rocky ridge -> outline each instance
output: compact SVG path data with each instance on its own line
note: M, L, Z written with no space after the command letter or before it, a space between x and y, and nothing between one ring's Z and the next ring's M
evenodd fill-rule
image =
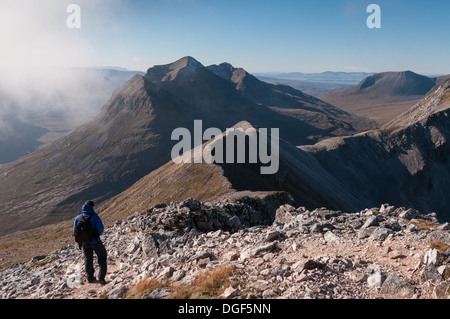
M264 199L244 197L213 202L199 202L192 199L155 206L143 213L136 213L108 228L102 237L108 252L108 273L106 286L85 283L82 251L73 243L47 255L35 257L23 264L16 264L0 274L0 297L4 299L78 299L101 298L116 299L127 298L131 290L145 278L153 278L162 283L161 287L145 293L142 298L169 298L173 289L162 284L170 282L173 287L191 284L196 275L227 265L232 267L230 287L224 287L219 298L254 299L288 298L293 299L312 298L317 299L428 298L448 298L450 291L450 229L448 223L440 224L434 214L422 215L415 210L384 205L354 213L348 213L321 208L310 211L303 207L294 207L287 203L274 210L265 210Z

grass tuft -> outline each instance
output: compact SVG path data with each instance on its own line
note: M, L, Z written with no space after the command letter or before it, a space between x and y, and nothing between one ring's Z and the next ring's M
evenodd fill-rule
M153 291L158 288L163 288L168 286L157 280L158 279L148 277L143 279L137 283L134 287L129 290L126 297L128 299L142 299L143 296Z
M449 101L450 101L450 93L449 93L442 99L441 103L445 103Z
M40 261L38 261L27 267L27 271L30 271L36 268L44 267L44 266L53 262L57 260L57 258L48 258Z
M432 222L432 221L422 218L419 217L408 222L410 223L417 227L419 230L424 231L429 230L433 228L437 228L439 225Z
M223 265L211 271L204 271L198 274L191 283L183 285L178 285L169 281L167 282L161 282L161 281L151 277L144 278L128 291L126 298L129 299L140 299L145 295L150 293L156 289L161 288L165 288L171 290L172 292L168 297L168 299L206 299L217 298L224 292L225 288L237 283L231 281L230 277L234 271L234 267L226 265Z
M429 245L430 248L432 249L436 249L440 252L442 253L450 249L450 245L449 245L446 243L441 241L437 241L431 241Z
M174 291L169 297L169 299L206 299L217 298L224 292L225 288L234 284L230 279L230 275L232 274L234 269L232 266L224 265L211 271L202 272L197 275L191 284L173 287Z

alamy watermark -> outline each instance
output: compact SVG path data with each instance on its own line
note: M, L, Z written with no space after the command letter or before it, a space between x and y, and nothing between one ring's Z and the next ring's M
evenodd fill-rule
M270 136L267 128L261 128L257 130L253 127L243 128L239 127L235 128L230 128L223 132L217 128L208 128L203 133L203 124L201 120L194 120L194 132L193 137L187 128L177 128L172 132L171 139L180 141L173 148L171 154L172 161L178 164L182 163L233 164L241 164L245 163L254 164L258 163L262 164L260 168L260 173L264 175L276 174L279 169L279 128L270 128ZM192 146L192 139L194 144L194 149Z
M81 29L81 9L80 5L76 4L71 4L67 6L66 11L69 15L66 20L66 24L69 29ZM369 4L366 10L367 13L371 13L367 19L366 24L369 29L375 29L373 28L380 29L381 27L381 7L377 4Z
M380 29L381 27L381 9L379 5L375 4L370 4L367 8L367 13L371 13L367 19L366 23L368 28L371 29L375 29L373 28Z
M78 263L74 264L70 264L67 269L66 272L66 282L67 286L71 289L78 288L80 288L82 284L82 278L81 273L83 268L82 264Z
M66 24L69 29L80 29L81 27L81 7L77 4L71 4L67 6L66 12L70 14L69 15L66 20Z

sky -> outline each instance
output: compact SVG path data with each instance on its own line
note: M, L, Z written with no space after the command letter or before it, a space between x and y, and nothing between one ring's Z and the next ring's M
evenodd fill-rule
M227 62L251 72L302 72L306 73L330 71L361 72L376 72L409 70L423 74L450 74L450 24L448 20L450 1L440 0L271 0L27 0L0 0L0 67L116 66L134 70L145 71L154 65L167 64L187 55L192 56L205 65ZM370 14L366 12L368 4L379 4L381 11L381 29L369 29L366 22ZM80 28L68 28L67 21L71 14L66 11L69 4L78 4L80 9Z

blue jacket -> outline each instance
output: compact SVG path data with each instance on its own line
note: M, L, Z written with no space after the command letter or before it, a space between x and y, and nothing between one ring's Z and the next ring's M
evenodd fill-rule
M93 233L95 234L90 244L94 244L100 241L100 237L99 236L103 234L104 228L102 221L95 211L91 205L84 205L81 210L82 215L83 213L83 218L87 219L90 215L91 216L90 220L92 227ZM73 233L74 233L76 225L80 218L79 214L75 219L73 227Z

